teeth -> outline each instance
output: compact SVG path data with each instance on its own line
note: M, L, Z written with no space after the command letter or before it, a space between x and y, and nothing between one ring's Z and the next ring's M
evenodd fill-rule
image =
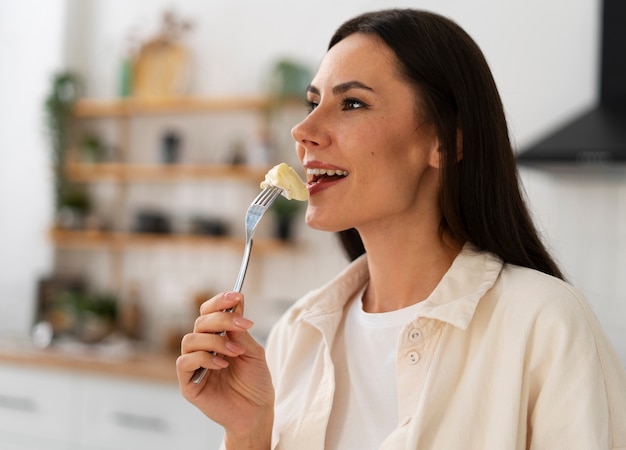
M343 176L347 176L349 172L341 170L325 169L317 168L314 168L310 169L306 169L307 175L317 176L322 175L335 176L333 175Z

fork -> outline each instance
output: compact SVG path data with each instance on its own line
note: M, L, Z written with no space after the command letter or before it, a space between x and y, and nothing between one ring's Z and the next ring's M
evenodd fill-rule
M283 192L282 188L274 186L268 186L260 192L250 205L247 210L245 218L245 248L242 261L233 291L240 292L244 281L251 253L253 241L253 236L256 228L264 214L270 207L279 195ZM200 383L208 371L206 368L200 367L193 374L191 381L196 384ZM234 307L225 310L225 312L234 312ZM218 334L223 337L226 331L223 331ZM214 355L216 352L209 352Z

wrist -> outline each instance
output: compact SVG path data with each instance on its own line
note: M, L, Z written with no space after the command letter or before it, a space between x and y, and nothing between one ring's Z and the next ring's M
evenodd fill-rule
M252 436L248 436L244 438L240 439L231 439L227 434L224 442L226 450L271 450L271 438L266 440L261 440L256 438Z
M224 442L226 450L271 450L271 444L273 421L273 412L265 414L258 424L251 429L249 429L242 433L242 430L226 430L225 435Z

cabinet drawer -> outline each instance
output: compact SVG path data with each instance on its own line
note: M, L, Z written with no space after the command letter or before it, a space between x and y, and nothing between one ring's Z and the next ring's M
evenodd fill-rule
M112 449L148 448L152 450L190 447L211 449L218 448L222 438L222 429L208 419L183 399L176 386L140 382L93 378L84 381L80 405L81 417L78 433L82 448L97 449Z
M72 379L65 374L46 370L41 372L30 369L23 369L0 364L0 434L5 438L12 436L17 440L25 436L35 440L41 439L55 441L66 441L72 420L72 412L75 405L75 394L72 388ZM49 447L54 448L51 442Z

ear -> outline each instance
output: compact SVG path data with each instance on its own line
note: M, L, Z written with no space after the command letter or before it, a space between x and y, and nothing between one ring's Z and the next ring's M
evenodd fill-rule
M433 145L430 151L429 161L429 165L435 168L440 169L442 165L442 154L440 148L440 144L439 139L437 136L434 140ZM463 150L462 135L461 130L457 128L456 143L456 148L457 152L456 157L456 162L458 162L462 159L463 155Z
M440 149L439 137L434 137L433 144L430 150L429 159L429 165L434 168L439 169L441 168L442 160L442 155Z

